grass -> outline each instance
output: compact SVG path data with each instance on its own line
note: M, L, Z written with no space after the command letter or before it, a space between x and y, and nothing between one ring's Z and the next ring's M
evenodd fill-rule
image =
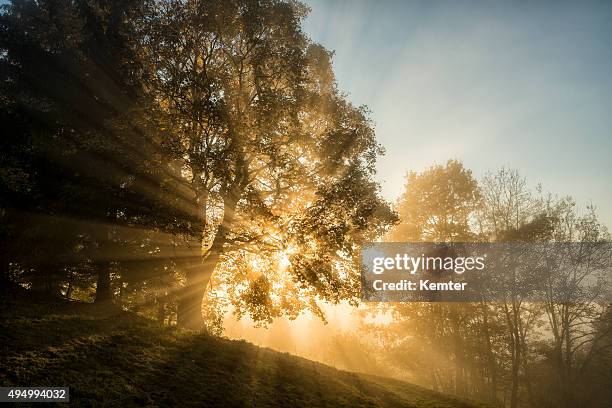
M41 298L27 292L0 294L0 386L70 386L70 406L103 407L157 406L162 407L345 407L455 407L468 408L485 406L460 400L400 381L346 372L301 358L259 347L243 341L232 341L199 333L179 331L162 327L151 321L113 307L70 302Z

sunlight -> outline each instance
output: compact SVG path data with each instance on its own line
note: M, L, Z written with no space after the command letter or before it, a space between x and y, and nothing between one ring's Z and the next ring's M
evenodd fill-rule
M0 379L15 388L67 387L75 406L190 406L391 407L492 406L509 408L612 407L612 259L610 165L612 88L610 43L612 3L590 0L550 5L546 2L399 2L296 0L0 1L0 250ZM526 247L484 260L490 249L518 245ZM548 246L557 243L569 244L569 251Z

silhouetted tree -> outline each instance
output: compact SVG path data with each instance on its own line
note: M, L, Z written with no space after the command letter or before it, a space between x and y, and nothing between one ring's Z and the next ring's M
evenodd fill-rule
M393 215L379 195L377 186L371 179L377 154L381 153L365 110L353 107L336 89L329 52L308 40L299 27L306 9L298 3L277 1L167 1L156 2L156 14L152 16L143 47L150 72L148 87L162 108L158 119L166 131L163 143L173 160L172 165L188 183L192 212L199 220L189 224L185 239L187 250L178 263L187 278L179 303L179 323L189 328L202 325L201 306L208 282L223 262L230 263L235 277L244 267L240 260L245 254L255 252L262 258L283 252L290 258L288 273L316 296L330 300L355 297L358 292L357 273L347 260L352 258L359 242L373 237L393 221ZM272 271L248 282L248 290L237 304L252 306L253 317L260 320L270 316L269 278Z

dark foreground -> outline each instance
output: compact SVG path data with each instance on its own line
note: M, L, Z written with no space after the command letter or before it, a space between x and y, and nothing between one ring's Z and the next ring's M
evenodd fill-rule
M0 386L70 386L71 406L248 407L475 407L485 406L459 400L400 381L340 371L328 366L240 341L231 341L203 334L187 333L161 327L153 322L116 308L36 297L24 290L0 291Z

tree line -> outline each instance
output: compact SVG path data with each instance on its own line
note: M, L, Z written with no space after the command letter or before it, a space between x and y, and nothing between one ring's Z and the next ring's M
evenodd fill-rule
M515 283L503 298L491 302L447 303L425 303L413 302L394 304L390 309L394 318L391 324L370 327L378 340L373 351L399 371L413 373L413 379L437 390L480 399L511 407L604 407L612 403L612 312L603 281L589 281L594 270L610 271L612 267L608 230L598 219L592 204L581 212L572 197L558 197L543 193L541 186L532 191L517 170L505 168L489 173L478 182L460 161L452 160L443 165L436 165L420 173L408 173L405 191L396 204L401 222L387 235L387 240L405 242L560 243L573 245L533 246L547 249L535 255L546 262L528 262L524 259L514 268L507 266L503 270L508 274L512 270ZM546 279L540 303L525 296L525 288L536 279ZM573 266L562 273L546 274L550 270L559 271L565 259ZM572 251L558 251L565 247Z

